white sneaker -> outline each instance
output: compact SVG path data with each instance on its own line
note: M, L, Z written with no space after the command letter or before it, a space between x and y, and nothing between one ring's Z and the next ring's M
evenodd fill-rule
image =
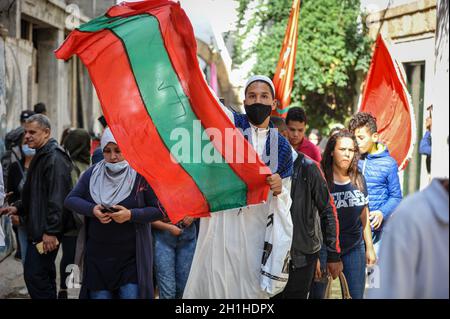
M20 288L19 293L21 295L28 295L28 292L27 287L25 287L21 289Z

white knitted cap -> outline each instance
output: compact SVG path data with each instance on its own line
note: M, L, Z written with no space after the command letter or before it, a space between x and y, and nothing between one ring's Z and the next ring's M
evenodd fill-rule
M273 83L271 79L266 76L262 75L255 75L251 77L250 77L247 82L245 86L244 92L246 92L248 87L254 82L257 81L262 81L266 83L271 87L273 95L275 96L275 88Z

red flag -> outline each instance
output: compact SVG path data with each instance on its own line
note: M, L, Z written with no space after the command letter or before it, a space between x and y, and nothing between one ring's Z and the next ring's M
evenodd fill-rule
M405 80L402 74L401 67L391 56L387 47L380 34L376 41L376 45L370 67L368 72L359 110L361 112L369 112L377 118L377 124L380 140L386 144L391 155L397 162L400 170L403 170L407 165L413 151L415 140L415 121L414 112L410 96L407 90Z
M276 93L276 97L279 102L279 107L271 115L285 117L290 103L295 67L297 47L298 37L298 24L300 9L300 0L293 0L293 4L291 10L289 20L284 39L282 48L273 81Z
M92 20L73 31L56 52L57 58L66 60L75 54L79 56L87 68L100 100L106 120L125 157L132 167L148 181L174 224L186 216L203 217L217 211L261 203L267 199L269 189L266 182L266 175L271 171L259 158L254 150L221 109L205 80L198 64L195 39L192 26L180 4L169 0L154 0L138 2L124 2L109 9L105 15ZM232 138L224 138L230 130L236 133ZM187 143L183 143L181 135L188 136Z

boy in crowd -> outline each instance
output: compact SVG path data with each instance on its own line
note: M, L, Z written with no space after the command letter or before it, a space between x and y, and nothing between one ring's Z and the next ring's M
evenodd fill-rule
M349 123L349 130L355 134L362 157L358 165L361 172L364 176L368 187L369 203L369 216L373 233L372 235L376 250L381 237L382 227L395 209L402 200L402 194L398 174L398 167L395 159L391 157L386 146L379 142L379 135L377 129L376 119L372 114L361 112L354 115Z
M319 148L311 142L305 137L307 120L306 113L302 108L298 107L293 107L289 109L285 122L288 128L288 138L290 143L296 151L300 152L308 156L316 162L320 163L321 159L321 153Z

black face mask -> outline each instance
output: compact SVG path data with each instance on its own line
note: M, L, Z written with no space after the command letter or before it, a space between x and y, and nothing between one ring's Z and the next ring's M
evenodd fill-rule
M259 125L263 123L270 115L272 110L272 106L259 103L255 103L250 105L245 105L245 110L247 115L250 122L255 125Z

